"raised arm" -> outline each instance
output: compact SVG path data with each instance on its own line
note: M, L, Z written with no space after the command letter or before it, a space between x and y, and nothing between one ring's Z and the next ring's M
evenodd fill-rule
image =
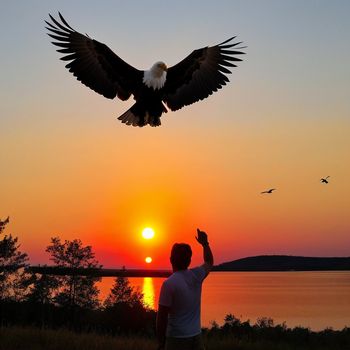
M214 264L214 260L213 255L211 249L209 245L208 238L207 234L203 231L202 231L197 228L197 235L196 239L198 243L202 245L203 249L203 253L204 265L207 271L208 274L210 270L211 270Z

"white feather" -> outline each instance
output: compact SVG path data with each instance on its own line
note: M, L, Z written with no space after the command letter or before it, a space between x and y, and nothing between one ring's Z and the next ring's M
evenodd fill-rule
M161 62L157 62L152 66L150 70L145 70L143 78L143 82L147 87L152 88L155 90L163 88L164 85L166 80L166 76L167 72L162 68L159 66L165 64Z

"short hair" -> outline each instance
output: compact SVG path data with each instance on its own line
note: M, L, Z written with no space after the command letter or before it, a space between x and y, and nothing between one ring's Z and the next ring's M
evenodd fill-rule
M186 270L190 264L192 255L192 251L190 245L189 245L185 243L175 243L172 248L171 253L170 261L171 261L172 266L179 270Z

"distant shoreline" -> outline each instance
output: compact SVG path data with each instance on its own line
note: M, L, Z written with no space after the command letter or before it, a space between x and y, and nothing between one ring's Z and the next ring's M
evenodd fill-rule
M88 269L90 268L82 269L84 268L74 269L65 267L47 266L31 266L27 269L35 273L54 275L76 275L85 276L108 277L146 277L165 278L171 275L172 272L169 270L159 270L137 269L104 269L106 268L98 269Z
M262 256L249 257L224 263L214 266L212 272L273 272L314 271L350 271L350 257L305 257L278 255L266 255ZM171 275L172 271L168 270L144 269L109 269L105 268L99 269L74 269L65 267L47 266L30 266L28 269L35 273L58 275L80 275L102 277L116 277L120 276L129 277L154 277L165 278Z
M350 257L307 257L299 256L277 255L262 255L260 256L256 256L244 258L220 264L214 267L214 271L253 271L257 272L270 271L268 272L277 271L344 271L350 270Z

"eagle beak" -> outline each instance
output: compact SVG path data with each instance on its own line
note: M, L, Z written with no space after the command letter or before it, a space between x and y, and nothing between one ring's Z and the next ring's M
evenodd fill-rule
M165 63L163 66L164 71L167 71L168 69L168 68Z

